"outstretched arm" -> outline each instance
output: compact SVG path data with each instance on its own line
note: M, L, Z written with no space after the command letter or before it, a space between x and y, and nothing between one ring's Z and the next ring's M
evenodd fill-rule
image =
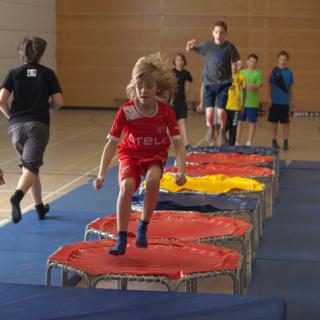
M178 185L182 185L186 183L185 172L185 168L186 156L184 144L182 139L176 139L172 141L175 149L177 162L178 170L178 171L175 178L177 186Z
M101 159L99 171L97 178L94 180L93 185L94 189L97 190L101 189L103 185L106 172L115 153L117 148L118 142L113 140L108 140L108 141L105 146L103 152Z
M197 44L195 39L193 39L188 41L187 42L186 47L186 51L189 52L193 50L196 45Z

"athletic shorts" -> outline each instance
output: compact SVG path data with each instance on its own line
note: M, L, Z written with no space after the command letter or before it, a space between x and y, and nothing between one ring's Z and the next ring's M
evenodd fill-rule
M177 120L182 119L186 119L187 117L187 104L185 99L175 99L173 102L173 108L176 115Z
M30 121L28 122L20 122L9 126L8 133L12 141L12 143L16 151L19 156L19 166L25 168L29 170L35 174L38 174L40 166L42 166L44 153L49 140L49 129L47 125L43 123L34 121Z
M141 181L141 177L146 175L149 168L154 165L158 165L163 172L163 169L166 159L162 159L158 156L146 159L124 158L119 161L119 171L118 180L120 186L122 180L128 177L132 177L136 183L135 188L135 192L139 188Z
M289 123L290 121L290 112L289 105L287 105L271 104L273 105L269 108L268 121L273 123L277 123L279 122L283 124L284 123Z
M253 108L245 107L243 112L241 113L240 114L240 121L244 121L248 120L248 122L252 123L256 123L258 119L258 108Z
M224 109L226 106L228 98L228 91L231 84L232 83L227 83L225 84L218 84L204 85L204 103L206 108L209 107L215 107Z

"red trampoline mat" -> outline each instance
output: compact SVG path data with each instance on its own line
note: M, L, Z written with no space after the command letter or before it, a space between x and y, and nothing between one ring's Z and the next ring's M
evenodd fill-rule
M162 211L160 212L155 212L148 226L148 237L153 238L162 238L177 239L187 241L194 241L201 238L231 236L244 236L250 227L249 223L239 219L221 216L210 216L196 212L181 211L177 212L171 211ZM101 218L94 221L88 225L91 228L109 233L115 235L117 231L116 218L114 215ZM129 235L135 236L137 224L141 217L141 213L132 213L130 219L128 229Z
M257 167L253 166L242 166L234 164L214 164L210 163L208 164L201 164L187 165L185 173L190 176L199 177L199 176L212 175L223 174L232 177L238 176L241 177L251 177L272 176L272 170L268 168ZM165 168L165 172L170 173L174 173L178 172L178 166L173 166L171 167Z
M273 163L273 156L250 155L238 154L234 153L226 154L220 153L216 154L202 153L195 153L193 154L187 155L186 159L188 163L189 162L199 163L203 164L210 163L233 164L242 165L246 165L264 163Z
M110 274L125 275L166 276L173 280L178 280L181 276L193 273L226 270L237 270L240 254L230 249L224 248L219 248L211 245L188 243L177 241L155 240L149 239L149 245L147 249L135 248L134 239L130 239L125 256L112 256L106 252L114 245L114 241L108 240L81 242L68 245L62 247L49 257L49 261L61 263L70 267L84 271L93 276L105 275Z

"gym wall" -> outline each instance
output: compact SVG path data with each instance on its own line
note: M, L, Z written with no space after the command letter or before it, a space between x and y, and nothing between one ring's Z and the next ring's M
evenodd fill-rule
M59 76L63 86L66 105L75 106L114 107L125 97L125 88L130 78L132 68L138 57L157 51L165 52L170 59L177 52L185 52L185 44L188 39L194 38L198 41L210 39L213 21L222 19L227 22L229 30L228 39L236 45L244 62L248 53L255 52L260 58L259 65L266 78L277 61L276 54L283 49L290 53L290 63L295 75L294 95L296 110L319 111L320 91L317 83L320 71L320 18L320 0L223 0L89 0L57 0L57 56ZM187 53L188 67L195 79L196 89L191 99L197 100L199 95L200 75L203 65L203 58L193 53ZM266 83L262 92L262 101L266 101Z
M34 35L44 38L48 43L47 49L43 58L42 63L54 69L56 66L56 0L26 0L4 1L0 0L0 76L1 82L9 70L10 69L17 66L21 63L18 56L17 48L22 38L28 35Z

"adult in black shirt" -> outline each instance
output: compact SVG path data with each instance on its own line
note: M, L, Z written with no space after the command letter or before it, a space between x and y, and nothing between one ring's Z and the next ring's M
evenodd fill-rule
M174 97L172 104L173 104L174 109L178 122L183 139L184 139L185 147L187 150L191 147L188 139L186 119L187 117L187 108L186 95L191 91L191 86L187 84L191 84L193 80L191 75L189 71L184 68L187 63L185 56L181 53L177 53L174 58L173 61L174 66L173 71L176 77L177 81L177 90Z
M45 215L49 210L49 206L42 203L41 185L39 173L39 169L43 162L43 155L49 139L49 127L50 121L49 108L60 108L63 104L62 91L54 71L40 64L40 60L46 48L46 41L37 37L27 37L22 40L19 46L19 54L24 64L14 69L10 70L5 79L0 92L0 109L9 121L9 128L8 132L14 146L19 156L20 160L19 164L22 168L22 173L18 182L16 191L10 199L12 210L12 219L14 223L18 223L21 219L21 215L20 202L28 190L30 189L32 197L39 219L44 219ZM11 93L13 93L13 100L10 108L8 105L8 99Z

